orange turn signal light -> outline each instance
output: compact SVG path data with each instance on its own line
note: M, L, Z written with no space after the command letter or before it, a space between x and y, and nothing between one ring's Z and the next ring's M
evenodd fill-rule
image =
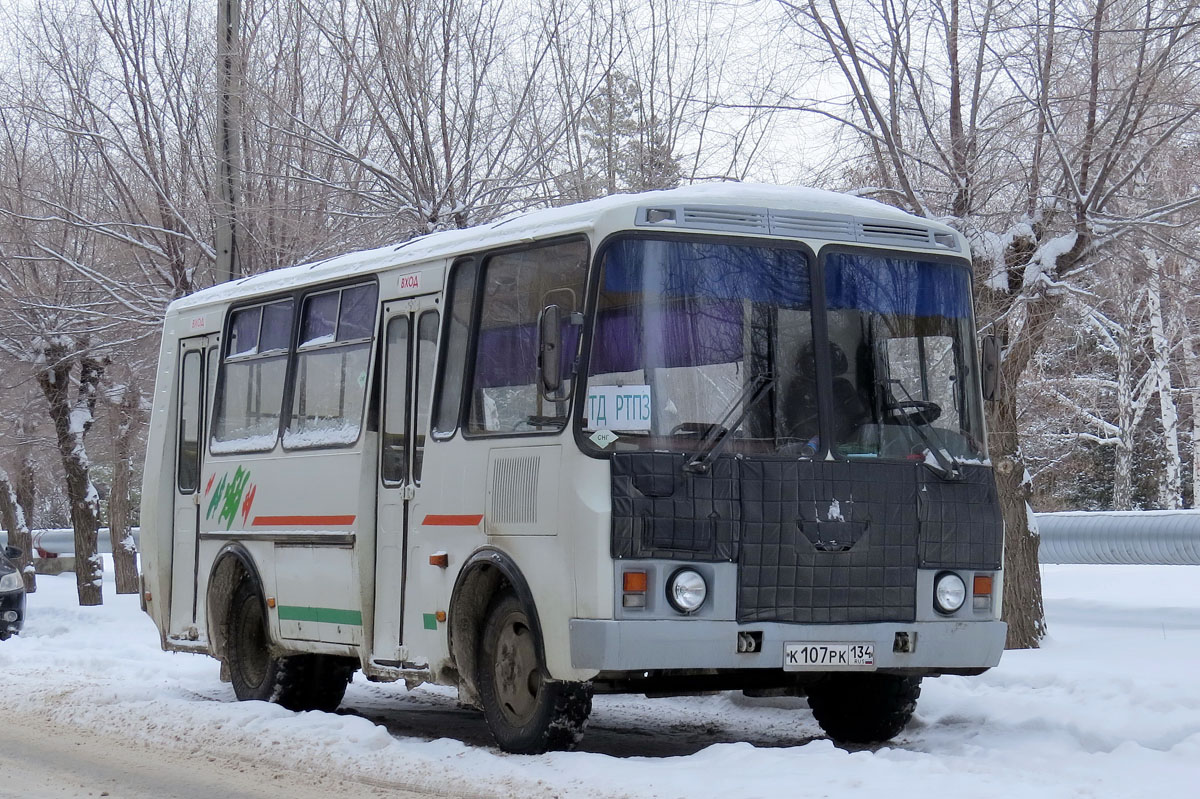
M268 608L272 608L272 609L276 607L276 599L273 597L268 597L266 601Z
M429 556L429 564L442 568L448 568L448 554L444 552L439 552Z
M445 611L440 610L435 612L436 621L440 623L444 623L447 619L447 615Z
M975 575L973 579L973 591L974 595L991 595L993 588L993 577L990 575Z
M626 592L645 592L647 589L647 572L628 571L623 573L623 590Z

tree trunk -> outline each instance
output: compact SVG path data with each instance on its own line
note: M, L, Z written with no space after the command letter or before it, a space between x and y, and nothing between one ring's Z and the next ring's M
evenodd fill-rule
M1062 295L1041 294L1022 305L1023 314L1014 313L1016 295L997 291L1004 303L1005 312L993 325L1006 347L1001 365L998 396L988 407L988 439L1005 527L1005 544L1002 618L1008 623L1006 649L1038 648L1046 632L1038 554L1039 534L1029 501L1032 486L1021 448L1018 430L1018 395L1023 389L1022 379L1034 355L1040 347L1062 304ZM1016 265L1027 268L1034 253L1032 242L1015 241L1006 257L1010 269Z
M1117 344L1117 379L1118 433L1115 447L1112 504L1113 510L1130 510L1133 505L1132 471L1133 467L1134 431L1138 416L1135 411L1131 343L1127 330L1120 330L1115 337Z
M1162 298L1162 257L1148 248L1143 251L1149 270L1148 305L1156 384L1159 397L1160 420L1164 439L1164 471L1159 486L1159 505L1165 509L1176 509L1182 506L1181 463L1178 428L1178 411L1175 401L1170 369L1171 348L1164 318Z
M76 402L70 400L71 369L77 357L66 347L55 343L46 347L46 366L37 376L38 383L47 401L65 474L67 494L74 533L77 593L80 606L102 605L102 563L97 550L97 534L99 526L100 506L98 494L90 479L90 466L84 444L86 433L91 427L96 398L96 387L103 370L102 363L87 357L80 357L80 377Z
M1046 631L1038 557L1040 536L1028 500L1031 493L1031 485L1025 465L1016 426L1017 412L1016 393L1011 384L1002 387L1000 397L989 407L989 449L994 468L1005 529L1005 544L1002 617L1008 624L1006 649L1037 648Z
M8 544L20 550L21 554L16 563L23 577L27 593L36 591L36 575L32 562L32 536L26 524L23 511L17 500L16 492L6 472L0 468L0 521L8 534Z
M30 418L20 418L18 422L17 434L19 438L17 448L17 458L18 462L14 488L17 502L23 511L25 523L30 530L36 529L35 515L36 482L34 453L32 439L34 424Z
M109 530L112 549L117 594L138 593L140 589L137 565L137 553L129 522L130 515L131 453L136 428L139 394L135 387L128 384L122 387L120 399L109 408L109 423L112 436L113 458L113 475L109 498Z

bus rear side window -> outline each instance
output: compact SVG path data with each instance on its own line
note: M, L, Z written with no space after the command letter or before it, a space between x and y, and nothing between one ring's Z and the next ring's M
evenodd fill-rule
M375 318L377 287L373 283L309 295L304 301L300 325L301 333L297 350L291 411L283 439L284 447L295 448L350 445L358 439L361 428Z
M291 330L292 299L241 309L230 314L229 331L213 426L212 453L217 454L240 452L268 451L273 448L278 436Z

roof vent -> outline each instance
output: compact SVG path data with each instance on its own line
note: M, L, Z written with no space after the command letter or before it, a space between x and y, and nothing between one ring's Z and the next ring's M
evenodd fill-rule
M859 232L861 240L870 241L889 242L893 243L900 242L930 246L931 242L930 231L926 228L917 226L871 222L861 222Z
M959 251L959 239L954 233L937 231L924 225L884 221L834 213L789 211L753 207L696 205L672 206L638 207L635 219L638 226L671 226L686 229L783 236L790 237Z
M855 241L854 221L853 217L840 215L816 213L803 213L772 211L770 215L770 226L772 234L801 237L805 236L830 240Z
M741 207L699 206L685 206L682 210L682 225L692 228L747 232L765 234L769 233L768 214L767 209Z

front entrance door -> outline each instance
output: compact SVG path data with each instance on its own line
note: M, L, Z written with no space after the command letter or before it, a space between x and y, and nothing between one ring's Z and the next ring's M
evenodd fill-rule
M172 635L192 637L197 621L197 574L199 503L203 489L200 483L208 420L207 398L209 387L209 360L215 365L215 337L200 336L181 340L178 356L178 379L176 459L174 481L173 543L170 618L169 628Z
M385 663L403 660L404 638L402 604L406 571L407 533L415 506L419 501L424 450L430 424L434 364L439 320L432 294L407 300L385 303L382 330L383 362L380 426L381 433L378 493L375 598L374 659Z

